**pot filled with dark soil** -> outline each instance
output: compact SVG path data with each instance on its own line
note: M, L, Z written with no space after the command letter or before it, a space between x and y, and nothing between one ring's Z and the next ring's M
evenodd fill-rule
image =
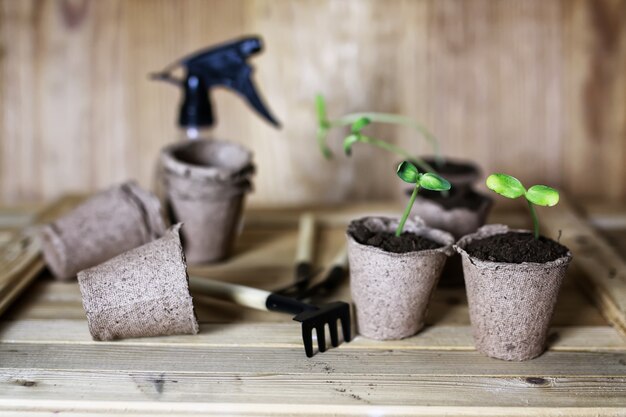
M477 350L491 357L500 359L522 361L539 356L545 349L548 327L553 314L559 291L572 255L566 247L553 240L543 237L535 239L531 231L513 230L504 225L488 225L481 228L475 233L464 237L455 245L455 249L462 257L473 334Z
M453 237L449 233L428 227L418 220L408 220L404 227L404 231L400 237L396 237L394 233L400 220L382 217L367 217L352 221L347 230L349 263L350 267L351 293L355 306L359 333L369 338L381 340L400 339L414 335L423 327L430 299L447 258L452 252Z
M194 264L219 261L229 256L240 224L246 193L252 190L251 178L254 173L251 152L242 146L230 142L213 140L196 140L168 146L161 152L160 161L161 178L172 222L181 222L186 225L182 230L183 245L188 262Z

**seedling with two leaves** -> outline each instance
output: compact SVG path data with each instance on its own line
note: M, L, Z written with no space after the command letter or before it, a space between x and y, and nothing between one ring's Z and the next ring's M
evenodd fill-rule
M325 157L329 159L333 156L327 144L327 137L330 130L335 127L351 126L350 134L344 139L343 147L346 154L350 155L352 146L357 143L366 143L386 150L396 154L403 158L415 161L422 170L434 173L435 169L423 160L400 147L382 140L363 134L363 129L372 123L379 123L405 126L415 130L434 147L436 164L442 165L444 161L439 148L439 143L435 136L422 125L409 118L399 115L387 113L369 112L352 113L335 120L328 119L324 97L318 94L316 98L316 109L318 121L317 138L320 149Z
M534 205L554 207L559 201L559 193L556 189L543 185L534 185L527 189L523 185L517 178L506 174L496 173L489 176L486 181L487 187L497 193L507 198L514 199L524 196L527 202L533 222L535 240L539 238L539 223L536 211Z
M447 180L436 174L430 172L420 173L417 167L409 161L405 161L400 163L397 169L397 174L403 181L414 185L412 193L406 208L396 230L395 235L399 237L402 233L405 224L416 198L420 187L424 188L428 190L444 192L450 190L451 186Z

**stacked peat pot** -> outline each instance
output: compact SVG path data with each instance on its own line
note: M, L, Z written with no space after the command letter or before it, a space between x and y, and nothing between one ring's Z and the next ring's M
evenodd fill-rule
M519 361L531 359L541 354L545 349L548 328L553 314L559 291L572 255L566 247L543 236L536 240L530 231L520 230L510 230L506 225L488 225L480 228L476 233L465 236L455 245L456 252L461 253L473 334L477 350L493 358Z
M184 226L181 231L187 260L192 264L215 262L226 258L230 255L236 235L240 228L245 196L252 188L251 176L255 173L251 152L240 145L225 141L211 140L197 140L172 145L165 148L160 155L161 174L167 201L168 210L173 222L182 222Z
M445 162L438 164L435 158L423 158L426 163L435 168L438 174L445 178L451 183L452 187L447 193L434 192L424 189L420 189L411 213L421 218L428 226L449 232L457 240L466 235L474 232L484 225L493 203L492 198L474 190L473 185L481 178L481 170L477 165L469 161L446 158ZM463 286L463 274L460 256L455 254L448 259L442 273L440 286ZM410 195L412 189L407 189L406 193Z
M185 260L179 235L180 225L176 225L166 231L158 198L148 191L142 189L133 180L96 194L68 213L51 223L40 228L39 234L43 255L49 270L59 279L68 280L77 276L90 332L95 340L110 340L119 338L198 333L198 328L189 291Z
M357 316L358 332L366 337L379 340L402 339L413 335L420 331L424 325L429 303L442 271L447 258L452 252L453 237L449 233L425 226L420 220L408 220L404 227L404 232L399 238L394 236L399 220L381 217L367 217L352 221L347 230L351 293Z

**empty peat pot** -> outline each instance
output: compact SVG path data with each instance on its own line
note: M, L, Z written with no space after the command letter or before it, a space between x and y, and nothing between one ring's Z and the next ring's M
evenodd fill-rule
M351 295L355 305L358 333L369 338L381 340L401 339L415 334L422 329L430 300L447 258L452 252L453 237L449 233L425 226L419 219L409 219L405 225L403 235L404 245L394 247L394 234L399 220L382 217L367 217L350 222L347 232Z
M198 327L188 286L188 279L186 265L179 234L180 223L169 228L162 238L126 252L104 263L80 272L78 278L81 294L90 332L94 340L110 340L126 338L184 334L197 334Z
M239 145L227 141L209 140L196 140L172 145L163 149L160 158L161 179L163 183L169 210L174 222L183 222L185 226L182 231L183 244L188 262L194 264L213 262L221 260L229 256L240 224L245 194L252 189L251 177L254 173L251 152Z
M534 238L530 231L510 230L506 225L486 225L475 233L464 237L453 247L462 257L472 330L477 350L491 357L500 359L520 361L534 358L544 352L548 329L554 310L560 288L572 256L567 248L550 239L541 237L537 248L533 249ZM510 258L502 262L497 258Z
M70 212L50 224L43 226L39 232L44 258L48 267L57 279L68 279L76 276L79 271L101 263L127 250L140 246L161 236L165 230L159 202L157 197L139 187L136 183L131 181L108 189L93 196Z

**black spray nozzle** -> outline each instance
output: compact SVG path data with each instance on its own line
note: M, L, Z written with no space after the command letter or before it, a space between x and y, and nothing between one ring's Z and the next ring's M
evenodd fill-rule
M207 127L213 125L214 121L209 94L212 87L223 86L235 91L244 97L253 108L272 125L279 127L279 123L269 110L257 91L251 79L253 70L247 61L249 57L262 51L262 43L259 37L247 37L198 51L172 64L159 73L152 74L152 79L170 82L184 89L184 94L179 117L179 125L187 127ZM176 67L183 67L186 71L183 79L175 78L171 73Z

